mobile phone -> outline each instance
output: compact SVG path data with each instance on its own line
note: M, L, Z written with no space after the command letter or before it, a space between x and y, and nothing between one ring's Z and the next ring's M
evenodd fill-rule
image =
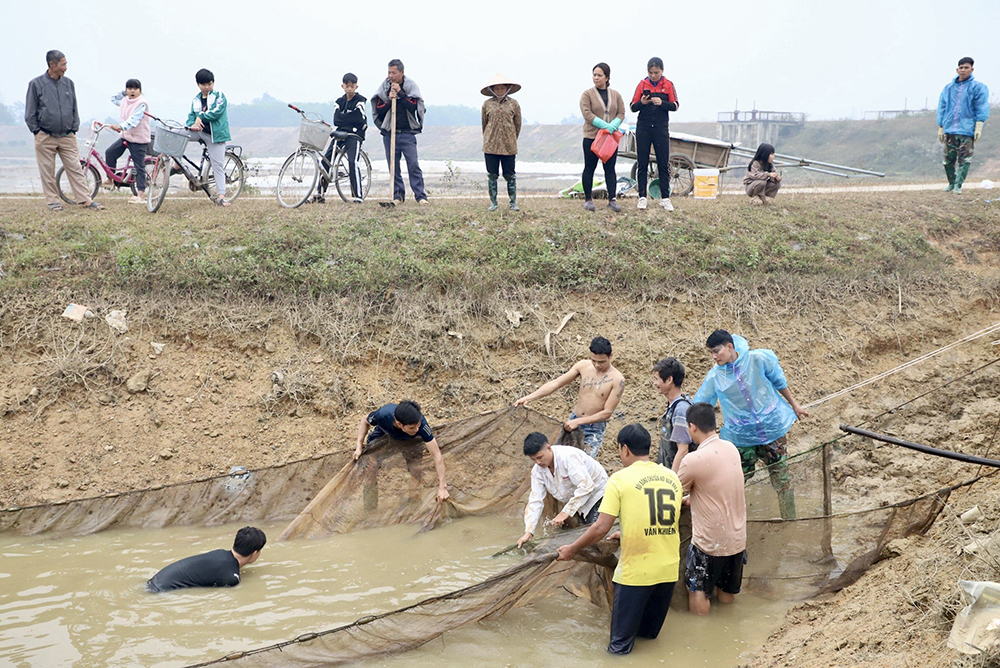
M651 91L647 90L644 90L642 94L642 97L651 97Z

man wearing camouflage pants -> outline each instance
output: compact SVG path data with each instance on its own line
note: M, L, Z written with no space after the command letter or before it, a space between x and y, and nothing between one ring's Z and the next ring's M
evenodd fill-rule
M986 85L978 81L972 76L974 61L969 57L963 57L958 61L957 76L945 87L940 96L937 110L938 138L944 146L944 167L949 182L945 190L960 194L970 167L975 143L980 138L984 124L989 115L989 92Z

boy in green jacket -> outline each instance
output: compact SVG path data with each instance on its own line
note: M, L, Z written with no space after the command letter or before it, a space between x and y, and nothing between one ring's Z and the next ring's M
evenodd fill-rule
M214 73L204 68L196 72L196 81L201 92L195 96L186 124L191 131L191 139L203 141L207 147L218 195L216 203L221 206L230 206L230 202L225 200L226 182L224 167L226 143L231 139L227 113L227 101L222 93L214 90Z

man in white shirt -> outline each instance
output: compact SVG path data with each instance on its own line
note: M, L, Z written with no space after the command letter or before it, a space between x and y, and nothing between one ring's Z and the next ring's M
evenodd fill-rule
M542 514L546 494L550 494L564 505L561 511L549 521L550 526L561 527L571 516L578 515L583 524L592 524L597 518L600 503L603 498L608 476L601 464L581 450L571 446L550 445L546 436L534 431L525 438L523 451L534 463L531 472L531 489L529 499L524 512L525 532L516 544L520 547L532 537Z

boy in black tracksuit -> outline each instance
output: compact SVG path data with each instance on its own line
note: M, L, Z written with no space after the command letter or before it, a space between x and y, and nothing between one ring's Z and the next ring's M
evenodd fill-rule
M352 195L355 203L362 202L362 180L358 162L360 150L367 128L367 118L365 108L366 98L357 93L358 83L356 75L348 73L343 76L342 85L345 95L336 100L333 124L338 131L347 132L357 135L360 139L353 137L330 143L325 155L325 165L330 171L334 150L343 143L346 147ZM317 196L317 201L324 201L325 191L328 184L324 179L320 186L320 192Z

